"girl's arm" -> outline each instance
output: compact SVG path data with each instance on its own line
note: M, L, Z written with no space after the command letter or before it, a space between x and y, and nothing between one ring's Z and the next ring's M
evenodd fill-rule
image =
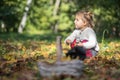
M94 31L91 29L90 29L86 31L87 33L88 38L88 42L84 43L82 43L83 47L87 48L85 49L90 49L95 47L97 43L96 35Z
M65 40L64 42L67 44L71 44L74 40L76 36L76 35L78 32L78 30L74 30Z

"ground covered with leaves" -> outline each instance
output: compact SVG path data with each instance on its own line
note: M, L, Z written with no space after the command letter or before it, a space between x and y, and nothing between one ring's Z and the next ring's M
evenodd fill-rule
M42 78L40 75L37 64L38 61L46 61L50 63L52 63L56 61L56 43L54 42L50 43L43 41L36 41L32 40L22 41L3 40L0 40L0 80L47 80ZM84 60L85 67L84 68L83 73L80 77L79 80L120 80L120 42L118 41L110 41L112 42L102 43L98 44L100 45L101 49L98 55L95 57L88 59ZM65 53L70 49L69 46L68 46L63 43L62 45L63 47L63 61L70 60L70 59L65 57ZM61 79L64 80L75 80L70 77L65 77L67 78ZM62 80L59 78L55 78L55 80Z

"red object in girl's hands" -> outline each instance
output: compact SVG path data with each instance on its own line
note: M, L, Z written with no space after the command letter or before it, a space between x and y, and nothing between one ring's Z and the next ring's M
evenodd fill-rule
M87 49L86 52L86 57L92 57L92 53L90 49ZM73 48L74 48L74 47L76 44L76 39L71 43L70 47ZM89 41L88 40L83 40L80 42L84 43Z
M74 39L74 40L70 45L71 49L72 47L73 49L76 44L76 39Z

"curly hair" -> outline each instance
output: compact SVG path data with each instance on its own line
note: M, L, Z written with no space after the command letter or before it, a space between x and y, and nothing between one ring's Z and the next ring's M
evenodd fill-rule
M87 22L87 26L90 27L94 28L93 27L95 26L94 21L94 17L93 13L92 13L89 11L78 11L76 14L76 16L81 17L83 21Z

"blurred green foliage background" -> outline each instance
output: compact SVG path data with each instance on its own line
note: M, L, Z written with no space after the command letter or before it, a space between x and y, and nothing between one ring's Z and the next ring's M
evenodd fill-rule
M95 15L95 24L96 22L95 29L97 35L102 36L104 30L108 30L107 31L105 34L106 37L120 37L120 20L119 22L120 16L120 4L119 0L32 0L31 4L27 6L30 6L25 27L23 30L24 33L37 33L42 31L46 32L50 32L54 34L70 33L74 28L74 15L76 11L83 10L88 10L94 13ZM27 1L28 0L1 0L0 3L0 32L3 33L9 33L13 32L18 33L18 28L20 24L23 14L24 14Z

